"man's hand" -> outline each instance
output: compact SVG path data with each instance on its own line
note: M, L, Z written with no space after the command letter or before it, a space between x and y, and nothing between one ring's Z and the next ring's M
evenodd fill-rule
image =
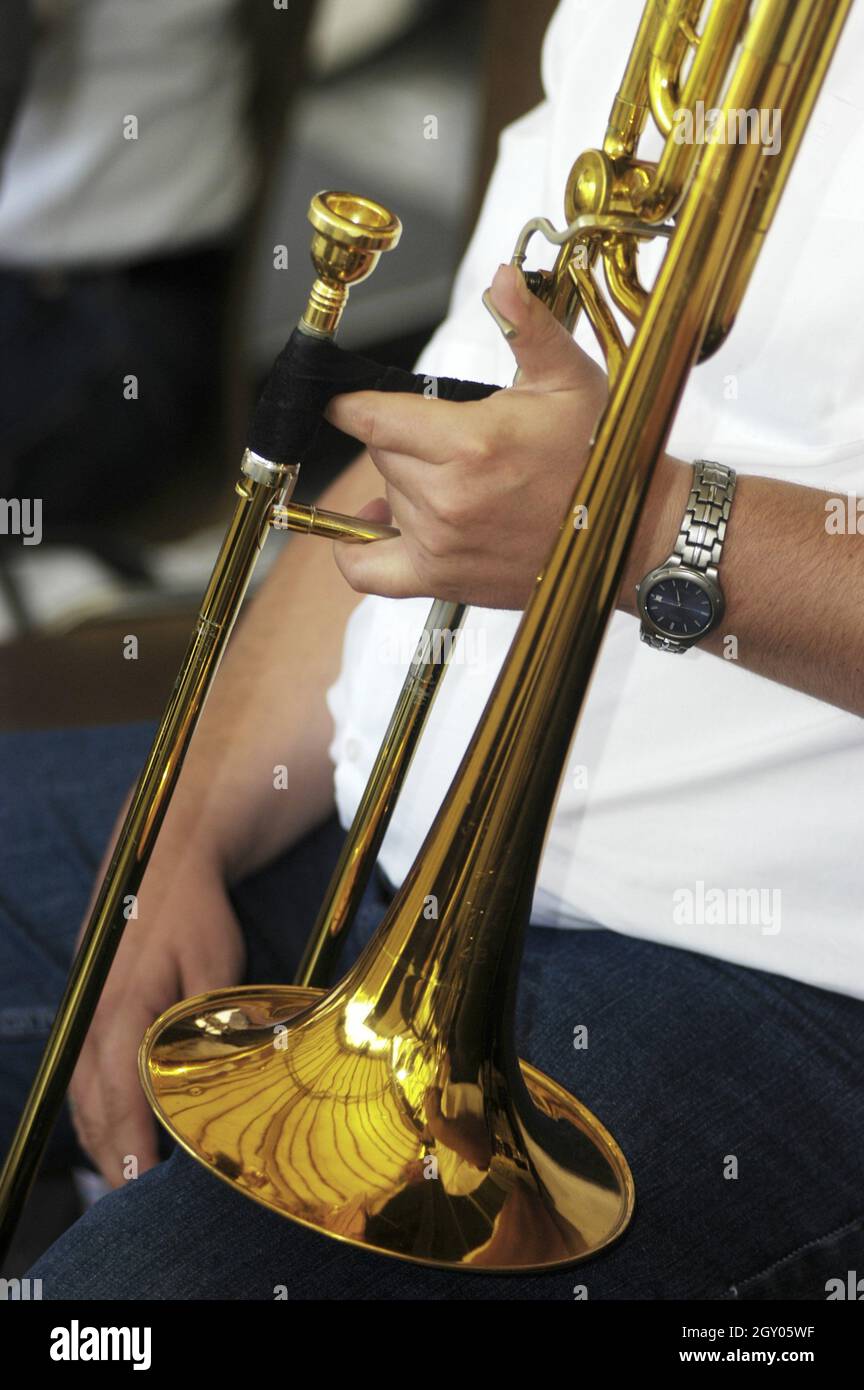
M137 1053L145 1030L163 1010L185 997L239 982L244 966L244 943L219 870L209 855L191 845L174 854L170 838L159 842L138 897L138 917L128 922L70 1087L73 1121L80 1143L109 1183L119 1187L129 1175L128 1160L134 1157L136 1177L158 1162L156 1123L142 1092L137 1071Z
M399 394L358 392L333 398L327 417L343 431L363 441L386 483L386 498L369 502L360 513L369 519L392 521L402 532L401 538L362 546L336 543L337 565L354 590L393 597L432 596L489 607L522 609L547 555L587 456L590 439L608 394L603 370L579 348L546 307L531 295L520 272L502 265L491 286L496 307L517 326L511 346L521 372L519 385L479 402L458 403Z
M273 860L333 813L333 772L327 749L334 733L324 694L338 673L345 622L358 601L333 565L330 547L298 537L287 545L238 623L189 751L138 897L138 915L127 924L71 1086L75 1126L83 1146L111 1183L122 1183L125 1155L136 1155L139 1173L157 1162L156 1125L137 1080L137 1052L143 1033L159 1013L185 996L237 984L244 971L244 941L224 884L238 882ZM377 474L364 454L320 497L322 507L350 513L373 491ZM273 772L278 764L289 769L289 790L275 787ZM286 714L286 690L301 718Z

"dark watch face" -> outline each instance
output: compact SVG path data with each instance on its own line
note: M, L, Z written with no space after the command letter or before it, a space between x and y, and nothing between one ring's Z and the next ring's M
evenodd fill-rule
M702 633L710 626L712 618L712 605L708 595L698 584L687 578L669 577L654 582L645 600L645 609L654 623L664 634L677 638L694 637Z

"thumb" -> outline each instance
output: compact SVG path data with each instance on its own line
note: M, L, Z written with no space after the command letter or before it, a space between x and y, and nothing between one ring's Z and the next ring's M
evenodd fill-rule
M511 264L501 264L497 270L489 292L495 308L514 325L515 333L507 339L520 370L520 386L544 387L548 390L569 389L580 383L589 364L591 370L597 370L596 364L579 347L546 306L530 292L521 271Z
M395 598L422 596L422 587L402 536L389 540L380 540L365 545L339 541L334 542L334 555L337 565L346 581L357 592ZM355 513L359 518L389 523L394 521L389 503L384 498L377 498L367 503Z
M356 592L394 598L432 596L422 584L403 540L399 538L361 546L338 541L333 544L336 563L346 581Z

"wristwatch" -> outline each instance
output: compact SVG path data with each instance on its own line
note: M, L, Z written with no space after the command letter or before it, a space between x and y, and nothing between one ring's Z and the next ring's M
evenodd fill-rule
M641 626L641 640L658 651L685 652L717 627L722 618L725 605L718 572L736 481L735 471L721 464L707 460L697 460L694 466L694 479L674 551L663 564L649 572L636 587Z

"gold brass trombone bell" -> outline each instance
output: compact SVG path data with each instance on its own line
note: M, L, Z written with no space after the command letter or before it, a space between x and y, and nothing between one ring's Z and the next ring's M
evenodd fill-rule
M287 986L230 990L185 1001L161 1016L141 1043L140 1074L148 1099L172 1137L223 1180L270 1209L342 1240L403 1259L470 1270L546 1269L592 1255L616 1238L630 1219L634 1200L633 1178L617 1143L595 1117L559 1084L523 1062L509 1075L494 1064L462 1067L457 1041L432 1028L420 1029L412 1004L422 985L396 964L376 997L361 963L330 993Z
M182 1002L159 1018L142 1041L139 1063L142 1084L156 1115L178 1143L230 1185L274 1211L351 1243L414 1261L464 1269L547 1268L582 1258L614 1240L629 1220L634 1200L633 1178L615 1141L585 1107L549 1077L508 1055L492 1065L478 1053L474 1037L486 994L482 981L470 993L470 1028L458 1025L460 982L443 963L421 965L407 934L373 965L374 984L366 973L367 952L331 996L305 985L237 988ZM394 762L406 762L443 670L427 660L420 664L417 693L398 711L384 748L381 789L369 797L370 817L387 820ZM359 857L368 862L384 831L367 822L358 845L356 823L322 917L325 940L358 897L353 877ZM345 539L370 540L398 534L393 528L276 503L271 523ZM426 631L459 629L463 614L457 605L434 604ZM314 953L306 977L321 973ZM322 229L313 244L321 256ZM457 1025L448 1037L448 1017Z
M648 0L602 147L577 161L567 190L565 234L536 218L520 237L514 259L520 265L529 235L545 231L560 249L552 271L531 272L530 286L571 330L583 307L606 354L611 390L583 473L482 718L420 853L375 936L343 979L325 996L286 987L225 991L176 1005L150 1028L141 1047L140 1077L158 1116L180 1143L239 1192L320 1232L390 1256L469 1270L551 1269L602 1250L624 1230L633 1211L634 1189L627 1161L603 1126L558 1084L517 1060L512 1042L517 970L549 816L656 460L663 450L690 370L729 330L849 8L849 0L713 0L698 34L702 0ZM743 109L783 107L787 142L771 161L754 145L686 147L673 140L669 102ZM639 284L635 250L652 228L669 241L651 294ZM639 160L635 149L650 113L667 141L656 165ZM613 304L635 327L628 345L592 272L602 263ZM348 845L362 856L364 845L352 829ZM569 516L589 516L590 525L574 529Z
M516 1058L506 1032L496 1039L486 1021L496 995L473 965L470 990L461 979L462 964L477 954L477 931L469 913L459 923L430 921L425 944L415 938L416 917L410 912L395 919L391 943L379 956L371 946L332 994L291 986L229 990L179 1004L161 1016L144 1037L138 1062L142 1084L156 1115L178 1143L225 1181L275 1212L356 1245L413 1261L470 1270L545 1269L568 1264L601 1250L621 1233L633 1211L634 1183L624 1156L602 1124L559 1084ZM434 687L421 681L420 696L385 742L395 759L404 758L413 722L423 722ZM328 893L328 902L357 901L350 878L358 856L369 862L373 837L367 827L361 840L343 860L341 879ZM278 503L271 511L274 526L289 515L297 527L327 534L325 520ZM332 270L324 219L318 214L312 257ZM319 278L301 323L302 329L324 299ZM338 517L329 534L344 534L367 523ZM438 625L458 628L461 618L456 611ZM339 195L342 219L350 212L349 195ZM369 797L376 814L389 797ZM501 995L501 1022L509 1012Z

